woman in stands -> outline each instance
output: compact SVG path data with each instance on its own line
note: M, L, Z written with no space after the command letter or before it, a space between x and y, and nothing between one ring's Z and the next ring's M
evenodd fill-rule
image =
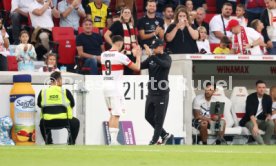
M57 67L57 55L54 53L48 53L45 60L45 66L41 67L39 70L39 72L48 72L59 71L59 69Z
M33 62L36 58L36 53L33 45L28 43L29 39L29 34L27 31L23 30L20 34L19 36L20 42L20 44L16 47L15 54L17 56L18 64L18 70L21 71L34 71L34 64Z
M200 35L199 40L196 41L199 52L199 53L204 54L211 54L210 48L210 44L209 42L206 28L204 26L200 26L198 29Z
M7 60L6 56L8 55L8 51L7 50L9 47L9 35L7 33L3 24L3 20L1 18L0 21L0 35L1 33L0 38L0 71L7 71L8 69L7 64Z
M168 28L165 35L165 39L167 43L167 51L172 52L170 53L177 54L190 53L190 54L199 52L198 49L196 42L199 38L199 34L197 30L196 31L194 27L192 27L189 15L186 9L185 8L181 8L176 12L175 16L174 21Z
M123 51L128 57L128 58L134 62L136 58L133 55L131 51L136 45L137 43L136 35L134 25L133 27L133 23L132 14L130 8L126 7L121 10L121 14L120 21L114 22L112 26L107 31L104 36L106 42L111 45L112 43L111 36L118 35L124 37L124 51ZM133 75L134 73L133 71L128 68L125 68L124 73L124 75Z

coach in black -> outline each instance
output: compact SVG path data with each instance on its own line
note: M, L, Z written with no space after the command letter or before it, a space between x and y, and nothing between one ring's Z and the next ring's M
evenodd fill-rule
M168 77L172 61L170 56L164 52L164 42L159 39L155 39L149 49L148 45L144 45L145 50L148 57L141 65L141 69L148 69L149 73L148 92L145 109L145 117L146 119L154 129L154 134L150 143L152 145L158 144L159 137L161 136L162 140L162 144L166 144L168 140L172 139L173 135L166 132L163 128L165 118L169 100L169 84Z

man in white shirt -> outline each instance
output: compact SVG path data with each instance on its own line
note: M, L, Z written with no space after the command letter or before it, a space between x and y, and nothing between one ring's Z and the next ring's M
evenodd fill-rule
M218 100L212 95L214 94L216 89L216 84L212 85L209 81L206 85L205 90L205 94L201 94L197 96L196 97L193 102L193 116L194 114L193 127L194 127L200 131L200 135L203 145L207 145L208 133L208 129L215 130L216 121L218 120L218 116L211 116L210 111L211 104L212 102L216 102ZM225 129L225 120L221 119L220 124L219 138L223 138L224 137ZM215 143L219 144L222 143L218 141Z
M60 13L59 12L53 5L52 0L45 1L43 0L34 0L34 2L30 4L29 11L30 17L32 24L32 25L35 29L39 28L46 29L50 31L51 31L54 26L54 24L52 16L56 17L54 18L58 18L60 17ZM49 33L45 32L43 32L39 34L39 37L41 41L41 43L47 50L51 49L49 47Z
M232 32L233 33L232 40L232 50L233 54L253 55L263 55L260 45L262 42L261 34L252 28L248 27L244 27L240 25L238 20L233 19L231 20L230 20L228 25L226 29Z
M209 39L210 43L220 43L220 39L224 36L231 38L232 34L231 32L226 31L226 26L227 28L228 23L230 20L230 16L231 16L233 11L231 3L225 3L223 6L222 10L222 14L217 15L212 18L210 22L210 30L209 35L210 33Z
M29 5L35 0L12 0L11 5L11 13L12 31L13 39L15 44L19 44L19 35L22 22L26 22L28 21L28 17Z

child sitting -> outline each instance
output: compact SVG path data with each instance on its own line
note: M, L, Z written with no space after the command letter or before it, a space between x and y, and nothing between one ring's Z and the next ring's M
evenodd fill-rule
M45 62L45 66L44 66L39 69L39 72L48 72L59 71L59 69L57 67L57 55L54 53L49 53L46 55Z
M220 42L220 46L215 48L214 52L212 53L217 54L230 54L230 49L229 49L231 41L230 40L227 36L226 36L222 37L222 38Z
M196 41L198 48L200 54L211 54L210 48L210 44L208 39L207 32L206 28L202 26L201 25L198 29L200 36L199 40Z
M34 65L33 60L37 59L36 58L36 53L33 45L32 44L28 44L29 39L29 35L27 31L25 31L25 30L21 32L19 38L21 43L16 47L15 54L17 56L18 64L18 70L21 71L34 71Z

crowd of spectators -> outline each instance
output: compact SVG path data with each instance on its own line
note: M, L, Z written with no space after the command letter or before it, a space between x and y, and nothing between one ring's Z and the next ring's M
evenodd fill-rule
M56 24L57 19L60 27L70 27L74 28L77 42L77 53L83 60L85 65L91 68L90 74L100 74L96 71L99 66L97 58L104 50L108 49L113 35L120 35L124 37L124 52L130 59L134 60L131 50L134 46L138 44L143 48L144 44L150 45L155 38L160 38L166 42L166 51L172 54L230 54L253 55L276 55L276 0L252 0L248 1L234 0L223 0L217 1L217 13L210 13L206 0L144 0L144 16L138 17L137 5L142 3L132 0L97 0L50 0L46 1L42 0L11 0L11 9L9 17L11 24L8 28L3 25L3 20L0 20L1 31L0 42L0 54L1 66L0 70L7 70L7 62L6 58L10 45L18 45L23 51L17 53L18 60L21 64L20 70L31 69L22 67L22 57L34 60L32 61L46 59L45 54L51 52L51 46L48 42L52 40L52 29ZM32 33L27 35L29 40L23 44L21 32L22 26L29 23L33 29ZM88 32L94 28L98 28L100 33ZM81 26L85 31L81 34L77 33ZM126 70L124 74L136 74L131 71ZM26 52L31 49L35 52L31 55ZM205 19L208 16L212 15L210 20Z

